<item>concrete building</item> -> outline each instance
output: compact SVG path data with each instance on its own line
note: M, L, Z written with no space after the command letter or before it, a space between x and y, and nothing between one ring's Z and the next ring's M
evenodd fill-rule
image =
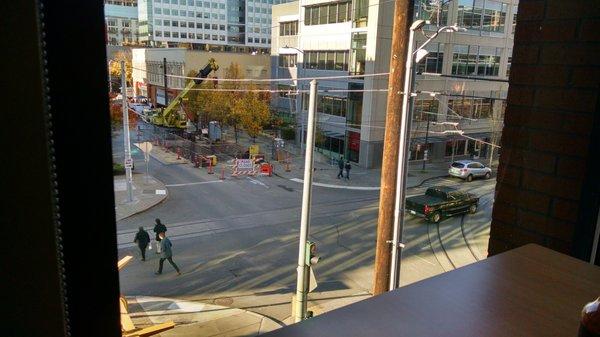
M207 64L210 58L214 58L221 68L215 73L211 73L210 77L224 78L226 69L234 62L241 67L242 77L246 78L265 79L270 78L270 60L268 55L242 53L193 51L183 48L133 48L132 53L132 63L133 69L132 73L135 95L147 96L154 105L164 105L165 99L163 68L163 59L167 60L167 74L186 76L191 71L196 72ZM169 101L178 95L181 89L185 87L186 79L167 77L167 89Z
M104 8L107 39L107 45L135 45L139 42L138 35L138 15L137 0L105 0L105 4Z
M220 51L248 52L253 51L268 53L271 42L271 5L286 2L286 0L215 0L211 1L189 0L139 0L140 40L147 45L156 47L163 46L175 47L180 46L203 50Z
M317 145L318 150L329 156L336 157L342 155L364 167L377 167L381 165L384 133L388 76L368 76L389 71L391 40L394 8L393 3L364 0L345 1L301 0L296 2L273 6L273 26L272 43L272 73L275 78L289 78L293 81L279 83L278 88L292 92L298 89L307 90L308 82L295 83L294 78L353 75L366 75L365 77L320 81L317 105L319 130L326 140ZM510 68L517 4L517 0L459 0L448 2L440 13L426 0L418 0L415 5L415 19L426 19L433 23L424 27L424 33L430 34L437 29L437 22L442 26L457 23L468 31L459 33L442 33L426 48L430 53L417 66L419 73L432 73L437 75L417 75L415 89L420 92L415 99L411 140L411 160L423 160L427 148L427 160L441 160L470 155L488 156L490 152L484 142L498 142L502 126L502 116L508 87L507 78ZM307 94L299 96L281 93L272 100L272 108L283 116L294 116L298 135L306 123ZM431 122L459 122L458 127L467 137L441 135L442 127ZM416 45L420 45L428 38L419 33L416 37ZM478 77L486 80L468 80L457 76ZM433 98L428 92L437 92Z

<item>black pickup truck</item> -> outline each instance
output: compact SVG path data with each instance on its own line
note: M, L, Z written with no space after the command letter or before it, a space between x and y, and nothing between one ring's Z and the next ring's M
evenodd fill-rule
M479 198L471 194L459 191L453 188L444 186L442 187L429 187L424 195L410 197L406 199L406 211L410 214L426 218L429 221L437 223L444 217L451 216L463 213L475 213L477 209Z

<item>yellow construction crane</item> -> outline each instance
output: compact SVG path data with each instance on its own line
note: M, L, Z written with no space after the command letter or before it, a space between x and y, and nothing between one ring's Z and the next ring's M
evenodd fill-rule
M206 66L197 73L196 77L198 78L189 82L186 86L169 104L166 108L150 109L144 110L144 118L149 122L156 125L172 128L184 129L187 123L188 117L184 112L177 109L180 106L184 96L193 88L203 83L203 79L207 77L212 71L217 71L219 67L214 58L210 58Z

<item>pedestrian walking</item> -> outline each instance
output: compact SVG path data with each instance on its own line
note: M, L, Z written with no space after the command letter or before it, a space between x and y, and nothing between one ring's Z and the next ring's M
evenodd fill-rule
M161 239L159 234L162 232L162 233L166 233L167 229L165 225L161 223L161 219L156 218L155 221L155 225L153 230L155 233L155 238L157 246L156 254L160 254L162 249L160 243Z
M150 237L148 233L146 232L142 226L141 227L140 225L139 230L136 234L134 241L138 246L141 252L142 257L142 261L145 261L145 252L150 242Z
M342 155L339 160L338 158L338 165L339 171L337 177L339 179L344 178L343 172L344 170L344 159Z
M349 178L349 174L351 169L351 165L349 161L346 161L346 163L344 167L346 172L346 180L347 180L351 179Z
M161 239L160 243L161 247L161 257L159 261L159 269L155 274L159 275L162 274L164 260L168 260L169 262L177 272L177 275L182 275L178 267L175 263L172 258L172 244L170 240L166 236L165 232L162 232L158 234Z

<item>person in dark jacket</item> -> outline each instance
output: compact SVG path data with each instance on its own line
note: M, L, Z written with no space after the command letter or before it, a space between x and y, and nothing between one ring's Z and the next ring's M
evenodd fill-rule
M344 166L346 173L346 180L347 180L351 179L349 178L349 174L351 169L351 165L349 161L346 161L345 168Z
M343 173L344 167L344 159L342 155L338 161L338 165L339 171L337 177L339 179L343 178L344 177Z
M146 232L142 226L140 226L138 232L137 232L135 237L134 242L137 243L142 255L142 261L145 261L145 252L147 248L150 241L150 237L148 233Z
M153 230L155 233L155 239L157 242L157 249L156 253L158 254L161 253L161 245L160 243L161 239L159 233L164 233L168 230L167 229L165 225L161 223L161 220L157 218L155 221L156 223Z
M163 264L165 260L168 260L169 262L177 272L177 275L182 275L178 267L174 262L172 258L172 245L171 241L167 238L165 233L161 232L159 235L161 239L160 243L161 247L161 257L159 261L159 269L155 274L159 275L162 274Z

